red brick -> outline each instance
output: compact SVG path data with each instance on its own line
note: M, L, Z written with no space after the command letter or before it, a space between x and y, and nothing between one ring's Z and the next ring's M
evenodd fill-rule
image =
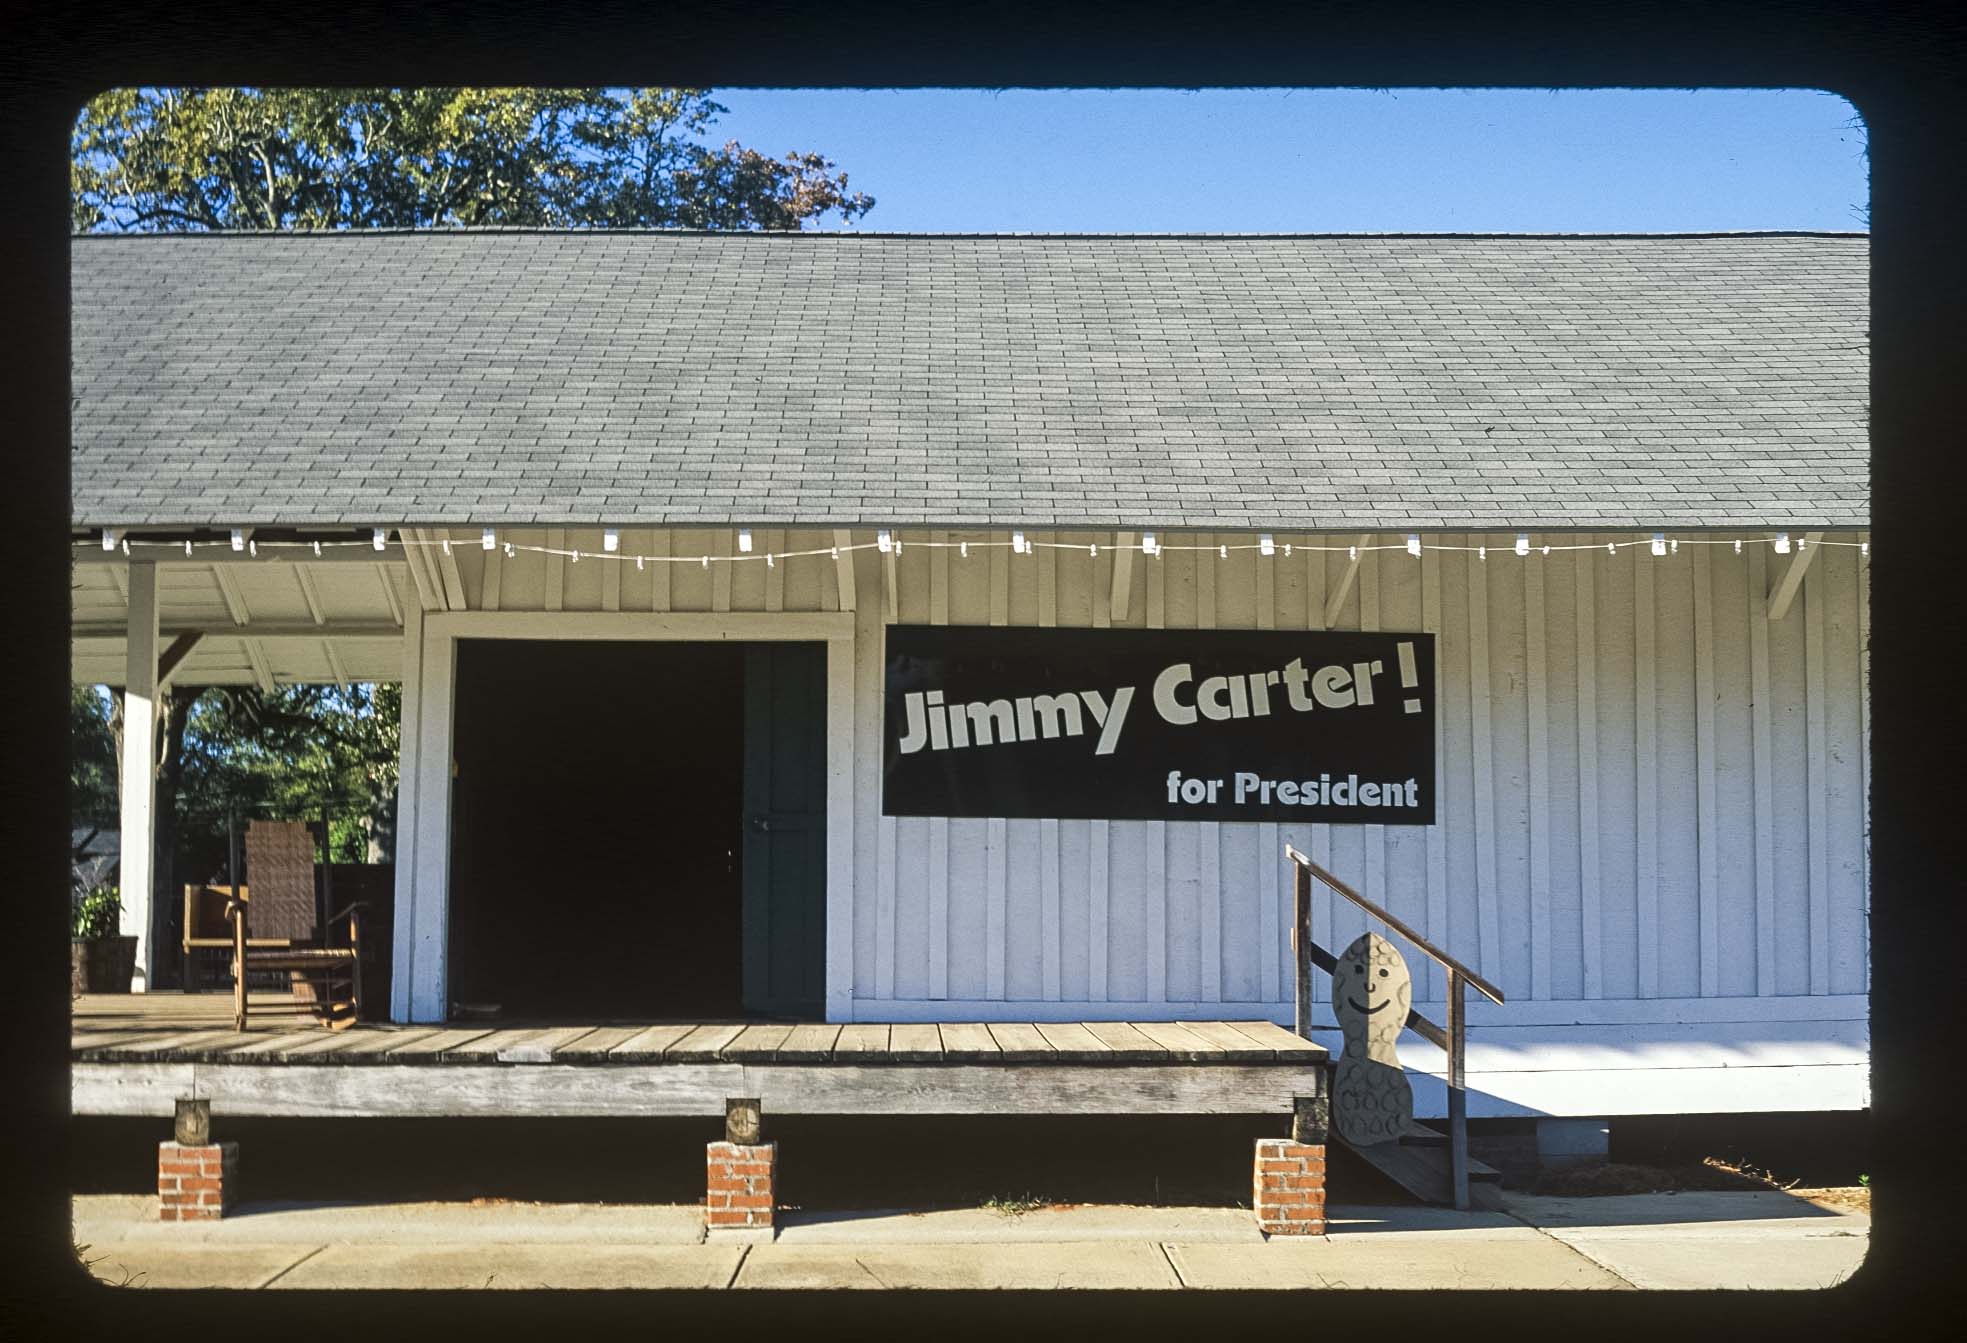
M768 1209L772 1207L773 1200L769 1194L740 1194L729 1196L729 1207L741 1209Z
M750 1182L740 1178L720 1176L713 1171L708 1181L708 1189L713 1192L720 1191L738 1193L750 1192Z

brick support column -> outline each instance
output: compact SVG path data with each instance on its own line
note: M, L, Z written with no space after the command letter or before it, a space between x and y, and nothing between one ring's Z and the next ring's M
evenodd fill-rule
M1325 1146L1286 1139L1260 1139L1256 1144L1253 1178L1253 1206L1260 1229L1268 1235L1323 1235L1325 1231Z
M731 1232L772 1234L774 1226L776 1143L741 1144L722 1140L707 1145L708 1182L706 1201L706 1227L708 1233Z
M238 1163L237 1142L185 1144L173 1140L160 1143L158 1174L159 1216L162 1221L215 1220L222 1217L236 1198Z

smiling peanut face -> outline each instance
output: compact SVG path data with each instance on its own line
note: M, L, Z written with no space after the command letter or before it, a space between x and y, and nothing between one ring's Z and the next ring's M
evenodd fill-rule
M1370 931L1355 939L1338 958L1332 977L1332 1006L1342 1028L1349 1034L1361 1029L1372 1035L1397 1034L1412 1006L1412 980L1404 960L1388 939Z

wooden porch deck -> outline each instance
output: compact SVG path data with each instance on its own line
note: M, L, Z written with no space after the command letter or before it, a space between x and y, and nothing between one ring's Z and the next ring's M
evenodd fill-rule
M73 1005L71 1053L75 1113L169 1115L176 1097L208 1096L216 1113L309 1116L722 1114L727 1097L760 1097L767 1114L1292 1113L1295 1100L1325 1095L1328 1051L1272 1023L1247 1021L796 1025L726 1021L563 1025L359 1025L338 1032L268 1016L235 1033L229 994L86 995Z

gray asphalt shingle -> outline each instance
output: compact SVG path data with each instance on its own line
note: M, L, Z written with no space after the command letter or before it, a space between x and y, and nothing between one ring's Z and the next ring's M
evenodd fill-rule
M780 519L816 525L931 523L1311 529L1666 526L1867 525L1867 239L1857 235L1583 236L1057 236L737 235L487 232L79 237L72 248L75 525L520 524L568 519L689 525Z

